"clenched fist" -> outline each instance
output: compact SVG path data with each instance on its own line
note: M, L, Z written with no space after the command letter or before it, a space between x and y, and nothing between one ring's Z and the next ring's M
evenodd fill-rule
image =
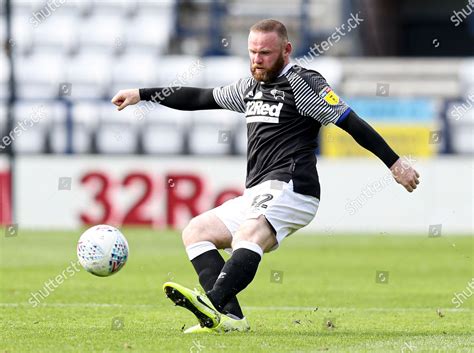
M390 169L395 180L398 183L405 187L408 192L412 192L415 188L416 189L419 182L418 178L420 177L419 173L407 162L399 158L391 167Z
M139 102L140 100L139 89L128 89L126 90L121 90L112 98L111 102L117 106L119 111L123 110L123 109L129 105L133 105Z

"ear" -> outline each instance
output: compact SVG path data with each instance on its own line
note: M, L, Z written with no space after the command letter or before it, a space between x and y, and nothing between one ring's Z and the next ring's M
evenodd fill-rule
M285 46L284 53L286 56L290 56L292 52L292 46L291 42L287 42Z

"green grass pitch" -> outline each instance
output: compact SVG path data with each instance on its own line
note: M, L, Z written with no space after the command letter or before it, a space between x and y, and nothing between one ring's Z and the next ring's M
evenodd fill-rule
M178 232L135 229L123 229L131 247L129 261L119 273L107 278L96 277L83 270L64 272L76 258L76 242L81 232L32 232L20 229L16 236L6 237L0 228L0 352L297 352L473 352L473 298L466 298L460 306L451 303L455 293L473 291L467 286L473 277L473 237L445 235L434 238L426 236L398 236L387 234L367 236L345 235L309 236L298 232L286 240L278 251L265 255L255 279L239 298L252 327L251 332L219 335L184 335L180 330L196 323L194 317L183 308L173 306L160 289L164 281L171 280L189 286L197 286L197 278L184 252ZM68 278L54 289L34 307L29 301L31 294L43 289L44 283L63 273ZM376 271L389 271L378 276Z

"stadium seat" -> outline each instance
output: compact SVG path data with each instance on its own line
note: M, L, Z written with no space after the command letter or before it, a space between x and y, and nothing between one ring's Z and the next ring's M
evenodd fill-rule
M1 27L0 25L0 40L2 40L4 42L8 41L7 40L6 25L2 25ZM0 9L0 17L1 15L3 19L4 18L4 14L3 14ZM1 51L2 55L4 54L4 50ZM2 5L1 0L0 1L0 6Z
M12 8L14 13L25 12L31 13L32 12L37 8L38 4L32 1L23 1L15 0L17 1L12 1ZM5 1L3 1L5 0L1 1L1 4L4 5ZM2 15L3 13L3 7L2 9Z
M136 1L120 0L89 0L91 3L91 10L95 15L100 14L100 15L114 13L119 13L126 16L131 16L137 11L138 5Z
M70 59L66 67L66 73L64 82L70 83L72 88L71 97L73 99L93 99L104 98L109 99L108 92L108 88L110 84L110 66L112 58L108 54L97 52L82 52Z
M169 86L173 85L192 86L202 87L204 74L202 64L203 63L201 58L193 56L172 55L170 56L164 56L158 59L156 64L157 66L156 86Z
M189 135L189 147L190 153L200 155L220 155L231 154L234 149L235 128L242 118L241 114L239 114L225 110L209 110L205 111L196 111L192 113L192 124Z
M97 151L100 153L123 154L130 154L137 153L138 149L137 119L133 109L129 108L119 112L114 105L109 102L100 104L99 114L100 120L96 136Z
M144 125L142 131L142 140L144 152L148 154L181 154L185 152L185 141L188 128L190 124L190 112L176 110L161 106L157 104L152 106L149 102L146 107L152 107L143 117Z
M234 16L250 17L261 18L268 15L270 7L272 15L277 17L282 16L288 17L289 16L299 16L299 7L294 5L293 3L290 3L283 0L262 0L258 1L250 0L240 0L242 1L231 2L229 8L229 12Z
M390 83L389 95L393 97L423 97L456 98L461 95L461 89L458 77L459 59L385 59L351 58L342 60L344 75L344 81L341 86L341 95L350 96L374 96L376 92L377 83Z
M112 62L111 73L111 80L112 82L109 89L109 96L113 97L120 89L149 87L153 87L156 83L153 79L156 74L158 58L155 55L143 53L141 54L133 52L126 52Z
M173 6L176 5L176 0L161 0L159 1L139 1L137 5L138 5L139 10L154 11L159 10L163 11L167 11L172 10Z
M56 52L61 52L65 54L69 54L77 50L78 44L78 30L80 23L77 16L72 13L66 13L59 16L51 16L37 27L33 31L33 38L35 51L41 51L50 50Z
M63 56L59 53L52 53L39 51L27 56L20 56L16 58L15 72L17 83L17 95L19 99L48 99L57 97L59 90L59 85L64 78L64 72L65 64Z
M452 77L458 75L459 59L434 59L421 58L417 59L407 58L356 58L353 57L349 58L341 59L343 66L345 76L379 77L424 77L428 76L435 77Z
M474 153L474 138L473 140L474 132L474 124L455 124L452 128L452 134L451 132L452 140L452 146L455 153L473 155Z
M455 101L448 104L446 111L447 119L450 125L452 147L455 153L474 155L474 101L470 100L466 101Z
M98 51L111 54L120 52L124 50L124 37L125 29L128 28L120 13L116 14L111 14L110 12L107 14L98 14L94 13L83 21L81 23L79 30L79 40L81 51Z
M466 59L460 64L458 76L461 83L463 96L467 98L469 94L474 94L474 59Z
M401 97L424 97L429 96L435 98L457 98L461 94L459 82L456 78L445 78L441 79L430 77L426 77L422 79L411 79L408 77L401 77L397 78L391 78L389 82L389 92L390 96ZM359 77L358 78L344 81L341 87L341 95L346 96L375 96L377 84L387 82L387 80L374 78L372 79L368 78L366 79Z
M125 36L124 41L127 47L127 51L141 53L163 54L167 48L170 37L172 32L173 18L167 11L155 11L151 12L148 10L144 11L142 10L133 17L128 23L127 31L125 31Z
M100 109L103 103L98 101L75 101L73 105L72 104L71 114L73 122L73 144L74 152L84 153L80 151L95 152L95 137L100 121Z
M85 100L87 101L75 101L71 109L71 113L74 124L82 124L87 127L87 129L92 131L96 130L100 122L100 109L104 103L100 101Z
M99 116L97 107L97 103L89 102L83 103L75 103L70 107L71 129L71 136L72 140L71 149L71 153L88 153L92 152L92 146L93 132L98 123ZM67 120L68 115L55 117L51 131L50 137L51 151L55 153L66 153L68 150L69 140Z
M235 150L237 154L246 156L247 152L247 126L245 122L245 118L243 116L241 117L243 121L236 126L235 131Z
M204 85L206 87L218 87L228 85L236 81L241 78L250 76L250 67L249 60L245 58L230 56L222 56L220 57L207 57L203 58L203 63L204 67L203 71Z
M43 153L47 151L48 134L54 120L62 116L66 116L66 109L62 103L52 103L48 101L18 101L14 107L14 126L19 129L13 136L15 137L14 146L15 153Z
M8 97L8 83L10 72L10 68L6 54L3 50L0 53L0 100L6 100Z
M2 137L5 135L7 135L7 107L5 103L1 101L0 106L0 137ZM6 150L0 148L0 153L4 152ZM0 138L0 145L4 147L3 142L2 142Z
M32 52L33 47L33 25L29 22L32 15L31 11L24 12L22 11L18 11L13 14L12 25L12 43L14 52L21 55L27 54Z

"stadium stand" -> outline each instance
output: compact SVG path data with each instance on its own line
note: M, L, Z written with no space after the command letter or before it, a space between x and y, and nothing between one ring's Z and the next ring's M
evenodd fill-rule
M16 99L14 110L17 123L28 117L32 110L43 106L47 117L19 137L15 149L19 153L75 153L218 154L244 154L246 149L246 127L241 115L222 111L194 112L178 112L156 105L151 108L143 102L136 108L118 113L109 101L118 90L127 88L178 85L213 87L228 84L248 74L249 66L245 51L245 39L249 26L256 18L264 16L266 7L273 2L230 1L227 11L229 21L226 28L233 31L232 52L240 55L217 56L181 55L172 53L171 43L176 35L177 6L175 0L138 2L103 0L81 1L67 1L51 15L47 15L43 3L27 1L14 1L12 45L15 59ZM451 59L350 58L344 59L326 56L310 61L295 61L306 67L320 71L345 100L374 97L377 83L390 82L390 95L384 99L411 98L430 98L439 106L432 118L438 125L444 118L447 131L450 135L452 151L448 148L443 152L474 153L474 147L471 140L474 124L471 98L474 93L474 60ZM310 20L320 23L319 30L322 36L340 22L343 11L333 11L339 15L329 16L324 8L331 6L342 6L339 1L334 4L328 0L309 5ZM2 103L0 118L0 131L6 132L5 103L8 97L8 83L9 69L5 52L0 52L0 99ZM278 1L278 6L274 6L288 22L292 33L298 29L295 24L304 15L282 1ZM452 109L471 105L461 118L452 117ZM0 35L5 38L5 27L1 26ZM218 141L225 136L226 142Z
M57 117L53 122L50 135L50 145L52 153L91 153L93 150L94 133L98 125L97 118L96 104L78 102L69 107L66 119L62 116ZM69 129L68 124L71 125Z
M79 54L71 58L65 67L64 82L71 84L71 98L76 99L104 99L108 98L107 92L111 81L111 70L113 59L111 56L98 52L81 51Z
M187 134L189 130L191 113L179 111L160 106L151 106L150 104L146 106L152 108L138 117L144 121L141 138L142 136L143 151L147 154L182 154L188 151L186 144L187 139Z
M0 136L3 136L7 134L7 110L6 104L2 103L0 103Z
M8 78L10 71L10 70L6 57L4 51L0 52L0 100L6 100L8 97Z
M17 153L43 153L49 151L49 142L48 135L54 120L64 121L64 117L68 115L63 103L57 102L46 101L20 101L15 104L14 109L14 125L22 131L15 135L15 139L14 148Z
M96 138L97 151L100 153L114 153L132 154L138 152L138 133L139 127L134 116L134 111L131 109L127 109L121 112L117 111L116 107L107 102L97 104L96 110L98 110L99 118L99 124L97 129Z
M15 66L15 74L17 82L17 98L21 100L34 99L53 99L58 97L59 83L65 81L65 73L69 66L66 63L66 58L60 53L36 51L30 55L18 57Z
M230 154L233 152L235 129L240 119L242 119L242 115L233 112L217 110L209 111L197 111L192 113L191 120L191 126L189 130L189 149L190 153L200 155L217 155Z

